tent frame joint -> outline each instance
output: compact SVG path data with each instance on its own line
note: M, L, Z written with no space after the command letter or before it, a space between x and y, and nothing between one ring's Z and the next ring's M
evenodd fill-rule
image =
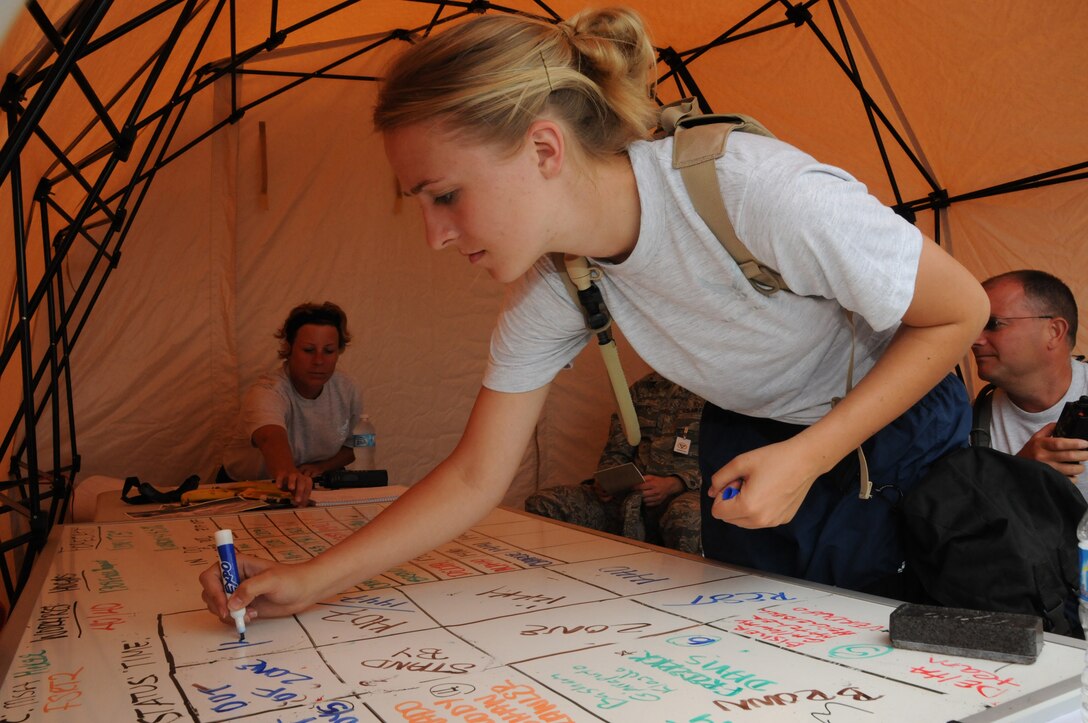
M808 23L812 20L812 13L806 5L800 4L789 6L784 14L788 21L796 27L800 27Z
M12 112L17 113L21 111L21 104L25 99L25 93L20 83L19 78L15 73L9 73L0 87L0 108L8 112Z
M271 34L265 42L264 47L265 51L270 51L281 45L287 39L287 32L280 30Z
M947 189L938 189L930 193L927 196L931 203L931 207L935 210L947 208L950 206L949 194Z

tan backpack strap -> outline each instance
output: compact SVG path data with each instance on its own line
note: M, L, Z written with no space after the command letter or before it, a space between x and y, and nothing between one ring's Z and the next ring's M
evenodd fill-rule
M673 166L679 169L686 189L696 211L738 265L755 290L766 296L789 288L777 270L755 258L736 234L725 207L718 182L715 160L723 155L728 135L740 125L728 122L714 122L709 124L677 128L674 138Z
M867 460L861 446L856 448L859 464L859 499L866 500L871 498L873 485L869 475ZM846 380L846 393L848 394L852 388L853 382L853 371L855 358L856 340L856 327L853 312L844 308L843 312L851 331L851 348ZM830 400L833 408L842 398L837 397Z
M597 335L598 343L616 401L618 412L628 443L633 447L637 447L641 440L640 426L618 354L618 350L611 332L611 318L600 294L592 282L601 278L603 274L599 267L590 267L585 257L555 253L550 255L572 299L583 312L587 327Z
M662 135L668 136L674 134L678 126L683 120L700 115L696 99L692 98L685 98L662 107L659 117L659 124Z
M715 161L723 155L729 134L734 130L772 137L772 133L750 116L738 114L716 114L702 115L695 98L686 98L662 107L659 120L662 135L674 135L673 167L679 169L686 189L696 211L740 268L753 287L766 296L788 288L781 276L775 269L757 260L737 236L724 205L717 180Z
M674 135L678 129L701 125L728 124L743 132L753 133L775 139L774 134L753 117L743 114L702 114L695 98L688 97L661 107L659 115L659 127L662 136Z
M718 182L715 161L724 155L729 134L736 130L774 138L773 134L752 117L739 114L716 114L702 115L695 98L686 98L663 107L660 116L662 134L674 136L673 167L679 169L686 189L696 211L741 269L753 288L767 296L789 288L777 270L757 260L737 236L726 210ZM860 444L857 450L860 480L859 499L870 500L873 488L863 450ZM851 349L846 378L846 394L852 389L854 360L856 344L856 328L852 311L843 310L851 330ZM837 397L831 400L832 407L842 399Z

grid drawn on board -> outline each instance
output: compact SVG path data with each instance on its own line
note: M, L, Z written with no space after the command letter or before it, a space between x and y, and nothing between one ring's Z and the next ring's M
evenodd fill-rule
M756 644L768 640L783 643L782 632L786 631L793 635L793 643L806 644L821 642L838 643L837 636L852 635L860 631L824 624L828 618L813 601L828 597L828 593L780 583L773 592L765 591L766 581L732 573L745 579L729 593L712 593L710 586L704 595L700 586L695 586L684 602L662 602L661 606L686 607L684 614L672 609L667 615L672 618L671 630L665 631L673 633L673 640L679 639L702 651L702 647L721 640L723 631L751 638ZM586 687L548 667L548 663L576 653L584 657L594 655L602 660L601 665L607 665L611 654L645 663L660 663L667 660L669 665L677 664L658 652L626 650L622 647L608 654L596 649L614 646L614 641L602 644L583 647L564 645L532 655L513 656L521 660L494 660L499 666L519 674L542 690L563 696L564 684L572 690L585 692ZM598 629L608 626L605 622L587 625L563 624L576 613L578 606L593 605L591 612L600 614L608 604L623 599L619 592L613 601L592 600L575 602L557 611L545 610L538 611L542 618L549 614L558 616L552 625L525 621L530 617L531 608L508 615L488 616L490 612L476 612L473 620L465 622L447 618L441 620L443 627L459 639L471 643L479 650L497 647L473 636L472 630L492 629L504 618L520 618L513 624L525 626L521 633L557 630ZM430 582L440 582L439 578L425 579L419 577L420 569L436 559L450 560L485 549L491 552L511 549L508 543L473 529L456 540L431 553L423 555L380 576L394 585L411 585ZM916 681L908 680L902 674L897 681L893 672L890 677L906 689L921 688L939 694L943 692L937 685L960 680L961 684L970 683L983 694L999 696L1009 692L1012 679L976 669L952 671L941 670L939 661L931 657L920 665L913 666L910 672L919 676ZM815 690L809 694L823 703L829 714L834 707L841 718L845 712L852 711L859 715L872 713L860 706L873 700L888 697L888 693L877 696L851 684L851 680L845 678L830 692ZM852 644L830 647L831 655L825 650L823 656L803 651L802 656L815 659L811 661L789 660L787 664L802 668L816 666L821 659L848 668L850 659L862 660L870 656L879 657L889 649L884 645L863 641ZM341 525L324 522L310 530L302 541L315 555L322 548L312 545L312 535L318 535L327 543L335 543L344 534L367 521L365 514L359 511L354 515L340 515L349 522ZM754 687L746 689L739 684L727 690L731 694L750 694L731 703L739 710L747 710L753 706L758 709L760 702L768 700L758 686L770 680L757 678L749 681ZM722 607L731 603L771 603L767 607L746 616L732 616L720 611L706 616L701 608L697 614L690 611L707 605ZM609 709L620 704L620 700L596 691L588 701L578 702L581 715L591 715L598 720L609 720L609 717L599 718L593 707ZM655 600L671 600L676 590L666 585L662 588L631 596L651 609ZM568 565L573 578L593 583L593 568L606 569L625 568L629 566L615 566L600 568L596 561L590 564ZM418 604L420 597L425 603L417 606L421 609L432 605L439 610L438 599L449 593L438 592L442 586L422 585L419 590L434 589L437 596L428 602L426 596L406 591L407 596ZM268 521L258 521L249 525L255 539L264 544L275 537L267 534ZM840 614L837 618L858 625L868 633L886 633L882 625L860 624ZM645 573L634 583L646 586L665 579L652 577L663 572ZM807 621L809 629L798 631L799 610L818 617ZM391 635L407 635L428 636L428 627L420 629L396 632L381 630ZM645 631L639 628L640 637L652 638L664 634L660 629ZM518 600L529 607L538 602L560 602L555 598ZM326 648L315 641L315 648L332 671L334 670L325 653ZM645 710L655 694L651 691L640 693ZM393 625L388 619L369 617L368 624ZM887 612L882 605L858 602L856 606L882 609L883 614ZM350 655L340 655L340 666L350 665L353 659ZM792 612L774 610L777 604L793 605ZM820 627L829 628L832 632L822 630L825 640L817 639L815 629ZM667 683L655 681L656 690L669 691ZM696 627L703 616L711 626L707 628ZM581 674L591 675L585 663L579 663ZM631 557L653 557L656 553L641 552ZM629 623L618 627L630 629L645 623ZM344 651L344 647L335 644L326 650ZM369 697L364 695L360 701L370 710L374 710L366 701ZM899 695L905 703L910 694L900 690ZM698 704L692 711L693 719L700 715ZM769 623L779 623L779 628L768 631ZM673 567L684 563L674 560L667 561ZM340 597L341 602L360 598ZM287 528L286 533L296 533L300 530ZM792 694L786 694L780 701L787 701ZM621 666L622 674L633 675ZM515 572L512 569L487 571ZM372 580L362 587L368 587L376 582ZM534 553L534 560L539 561L539 553ZM372 681L366 684L370 688L376 684ZM803 603L811 607L796 607ZM562 564L548 560L551 565ZM604 619L612 619L606 613Z
M458 538L291 617L259 620L250 626L245 644L203 609L195 587L195 573L215 559L211 538L216 528L230 527L247 552L275 559L308 559L375 517L377 504L210 518L72 527L54 560L11 676L0 691L0 716L23 720L19 713L48 705L73 707L25 720L86 720L90 710L114 719L173 721L517 721L682 721L686 723L798 720L850 721L952 719L1044 690L1082 658L1078 648L1047 644L1036 666L1003 664L892 649L886 633L889 605L791 581L777 580L587 533L507 511L497 511ZM68 624L82 631L79 641L48 634ZM72 662L67 668L48 668L49 660Z
M300 562L314 557L368 523L380 508L376 505L355 505L249 515L211 518L218 527L233 527L236 550L240 553L263 557L281 562ZM473 529L431 551L357 584L359 589L380 589L385 587L423 583L481 574L491 574L557 564L561 561L520 546L512 544ZM370 512L359 508L370 507Z

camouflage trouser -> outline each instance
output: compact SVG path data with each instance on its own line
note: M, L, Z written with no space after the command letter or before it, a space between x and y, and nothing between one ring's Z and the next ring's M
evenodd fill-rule
M699 491L685 491L656 508L646 508L647 517L652 510L663 511L658 524L662 544L667 547L695 554L701 554L701 521Z
M590 485L568 485L544 489L525 500L525 511L547 517L610 533L650 542L686 552L701 554L701 534L699 492L687 491L669 499L666 503L655 507L643 507L641 493L633 492L623 497L615 497L607 503L601 501Z

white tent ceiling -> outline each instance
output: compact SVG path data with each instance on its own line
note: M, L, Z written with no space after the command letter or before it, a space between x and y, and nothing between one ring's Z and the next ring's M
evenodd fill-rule
M0 70L9 75L0 100L9 122L0 135L0 288L6 307L0 403L2 455L46 471L72 459L63 372L69 362L81 474L136 475L153 483L174 484L192 472L206 477L214 467L242 389L275 361L273 331L298 301L334 299L347 310L356 339L340 363L360 381L382 438L380 459L395 483L411 483L454 447L478 385L502 288L452 258L425 249L415 207L401 201L369 120L377 76L406 40L472 11L513 11L564 18L583 6L571 0L498 4L400 0L102 1L41 0L18 12L0 50ZM981 278L1019 266L1046 269L1066 279L1081 299L1088 299L1084 266L1088 228L1088 55L1088 6L1076 0L1029 4L1015 0L819 0L809 3L745 0L629 0L646 18L662 57L659 93L664 102L697 90L712 110L745 112L760 119L781 138L853 173L887 204L916 212L917 222ZM559 378L524 468L506 501L516 505L535 486L577 481L592 472L612 406L600 364L591 349ZM33 428L39 459L22 452L27 394L43 412ZM51 427L50 380L60 374L59 433ZM632 378L646 368L624 349ZM23 366L42 373L25 392ZM60 373L50 371L50 349L56 349ZM50 328L68 332L51 345Z

